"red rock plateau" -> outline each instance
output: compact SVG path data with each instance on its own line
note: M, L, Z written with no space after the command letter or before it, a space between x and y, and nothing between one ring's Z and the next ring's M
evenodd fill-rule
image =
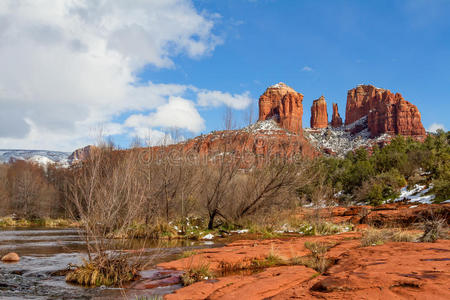
M393 135L402 135L415 137L421 139L425 137L426 133L421 121L421 115L417 107L404 99L400 93L393 94L388 90L377 88L371 85L361 85L356 88L349 90L347 96L346 117L345 124L348 125L354 123L367 115L368 121L368 127L373 138L385 133Z
M287 157L293 157L297 155L308 157L314 157L319 154L301 135L293 134L279 128L257 130L247 129L240 130L233 130L213 132L208 134L199 136L184 142L164 147L157 146L151 148L152 155L165 155L169 152L172 157L184 156L194 159L203 159L214 160L215 157L224 153L232 153L235 155L242 155L244 161L251 165L255 159L262 159L276 156Z
M311 108L311 117L310 122L311 128L327 128L328 126L327 104L325 99L323 95L320 98L313 101L313 104Z
M337 103L333 103L333 113L332 117L331 126L335 128L340 127L343 125L343 121L339 113L338 109L338 105Z
M303 104L302 106L303 95L297 92L285 84L281 82L268 88L263 95L259 98L259 121L273 119L283 128L293 133L302 134L302 126Z
M382 245L365 247L361 247L361 232L356 231L336 235L309 237L290 237L262 240L242 240L233 242L223 247L198 250L194 256L158 265L161 268L182 271L195 266L209 264L210 270L219 274L217 278L199 282L166 295L164 299L343 299L450 299L450 292L448 285L450 278L450 240L439 240L435 243L389 242ZM372 220L382 220L386 223L409 220L412 215L418 216L418 212L429 212L436 207L435 212L446 214L450 211L450 204L440 205L421 205L413 209L404 204L393 204L382 207L356 207L323 209L319 214L326 218L341 218L346 221L365 222ZM254 259L265 259L270 253L286 260L290 258L307 256L311 253L305 246L305 242L322 242L332 245L326 256L334 263L323 275L310 268L298 265L271 267L255 272L237 272L221 273L224 265L245 265ZM308 213L308 209L303 209L300 214Z

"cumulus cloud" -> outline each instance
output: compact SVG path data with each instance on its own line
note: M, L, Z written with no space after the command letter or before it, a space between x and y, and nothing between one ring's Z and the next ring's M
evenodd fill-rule
M125 122L125 126L138 129L137 130L138 135L142 137L140 133L144 132L145 128L157 127L172 128L183 128L195 133L199 132L205 128L204 121L199 114L193 102L179 97L171 97L167 104L158 107L156 112L145 115L143 114L134 114L127 118Z
M146 64L161 68L169 68L174 66L173 58L180 54L195 58L210 54L221 41L213 32L215 16L197 12L191 2L186 0L147 1L143 0L130 1L52 0L2 0L0 4L0 88L0 148L45 148L70 150L91 142L91 131L100 125L104 127L106 133L119 134L131 129L113 120L121 114L157 110L151 116L155 119L147 124L162 126L173 125L195 131L203 127L203 120L191 102L177 98L189 91L198 91L195 87L185 85L169 84L140 83L136 75ZM162 115L167 116L170 108L178 112L184 109L190 113L193 119L173 122L163 121Z
M213 107L217 107L223 105L229 106L229 107L240 110L244 109L250 105L252 101L252 99L249 92L245 92L242 94L233 94L217 91L202 91L197 94L198 100L198 105L206 107L210 106Z
M434 132L432 133L438 132L436 131L440 129L446 131L446 129L444 125L439 123L434 123L430 125L427 130L429 132Z
M302 71L306 72L310 72L314 70L312 68L308 66L304 66L302 69Z

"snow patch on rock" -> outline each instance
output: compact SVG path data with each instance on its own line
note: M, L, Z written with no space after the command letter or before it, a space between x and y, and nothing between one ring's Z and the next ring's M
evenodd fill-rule
M370 138L370 133L367 128L355 134L348 131L350 129L358 125L361 120L347 126L343 126L338 128L334 128L330 127L322 129L312 129L308 128L304 129L304 136L317 148L323 152L330 154L334 154L342 158L347 152L355 150L362 147L369 148L376 144L390 140L390 135L384 134L376 138Z
M268 131L286 131L278 125L275 120L271 119L269 120L257 121L257 122L241 129L242 131L249 132Z
M395 202L401 201L405 200L412 203L428 204L432 204L434 199L435 199L435 195L426 195L433 187L432 183L428 188L426 186L420 185L415 185L412 190L407 190L407 188L406 187L402 188L400 192L400 196L393 201Z

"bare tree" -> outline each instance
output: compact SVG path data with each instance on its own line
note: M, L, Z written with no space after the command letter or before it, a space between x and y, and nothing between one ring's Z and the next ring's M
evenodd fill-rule
M249 126L249 125L253 124L253 123L255 119L254 112L254 108L253 103L250 103L250 104L247 109L243 111L244 117L244 124L245 126Z
M133 136L132 142L131 140L130 147L131 149L136 148L140 148L144 147L144 142L139 136L135 136L134 138Z
M138 161L136 152L122 152L114 151L110 148L98 148L90 154L89 158L76 167L70 184L70 198L74 207L73 216L80 220L83 227L82 233L86 242L90 261L95 257L108 257L107 253L117 241L112 241L106 238L110 233L126 231L139 216L141 208L145 202L145 188L141 184L138 174Z
M23 161L17 161L11 165L8 171L8 182L10 186L10 195L12 202L12 209L20 216L28 218L38 217L41 203L39 201L44 188L46 184L43 171L39 166Z
M9 213L10 209L10 205L8 197L8 192L7 188L8 184L7 177L8 165L4 164L0 164L0 216L3 216Z
M233 216L237 220L249 215L256 214L259 210L276 205L280 208L289 198L289 191L293 189L296 177L301 173L300 169L293 164L284 159L278 160L268 161L267 165L254 169L245 175L241 180L240 185L242 188L236 209Z
M236 123L234 119L232 108L231 108L227 106L225 109L223 117L223 121L224 129L227 130L231 130L236 128Z

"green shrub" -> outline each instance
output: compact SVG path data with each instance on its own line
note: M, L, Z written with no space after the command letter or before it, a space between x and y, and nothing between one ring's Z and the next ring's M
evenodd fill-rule
M441 178L433 180L433 184L434 186L432 192L436 195L435 202L439 203L443 201L448 200L450 199L450 172L449 170L448 174L443 175Z

